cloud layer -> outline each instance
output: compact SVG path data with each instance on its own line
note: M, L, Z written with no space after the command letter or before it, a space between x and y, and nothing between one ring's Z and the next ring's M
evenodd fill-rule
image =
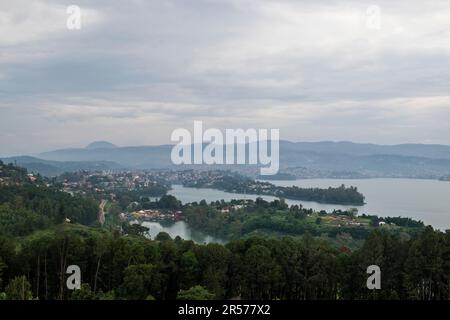
M347 140L380 143L422 142L450 144L450 3L446 1L322 1L219 0L173 1L43 1L0 1L0 154L32 153L67 146L82 146L93 140L109 140L120 145L160 144L169 142L171 131L179 127L191 128L194 119L203 120L206 126L222 128L252 127L279 128L282 140ZM82 9L82 29L70 31L66 27L66 8L74 3ZM373 5L377 6L381 16L373 16Z

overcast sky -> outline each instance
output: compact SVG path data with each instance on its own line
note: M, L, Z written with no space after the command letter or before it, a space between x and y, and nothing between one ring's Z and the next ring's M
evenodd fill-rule
M204 127L229 128L279 128L281 139L297 141L342 140L388 144L416 142L450 144L450 1L307 1L223 0L88 1L0 0L0 155L31 154L58 148L83 146L95 140L107 140L119 145L169 144L171 132L180 126L192 130L193 120L204 120ZM66 7L72 4L81 7L81 30L68 30ZM377 7L381 13L378 20Z

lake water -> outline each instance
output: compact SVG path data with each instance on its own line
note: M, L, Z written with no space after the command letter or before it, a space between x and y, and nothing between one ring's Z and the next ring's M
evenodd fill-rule
M168 233L171 237L173 239L178 236L186 240L191 240L197 243L203 244L206 243L222 243L226 242L218 238L213 237L192 229L184 221L170 222L172 221L157 222L152 222L146 221L141 224L149 229L150 238L154 239L159 232L164 232Z
M336 187L342 184L349 186L356 186L365 196L366 205L357 207L360 213L371 214L381 216L395 216L410 217L424 222L442 230L450 229L450 182L432 180L410 179L394 179L385 178L381 179L309 179L290 181L268 181L276 185L284 186L315 187L326 188L330 186ZM234 199L256 199L257 195L239 194L229 193L212 189L186 188L180 185L174 185L169 193L173 195L184 203L205 200L209 202L223 199L227 201ZM357 206L349 206L322 204L307 201L285 200L289 205L300 204L307 208L330 211L334 209L345 209ZM266 200L270 201L277 198L269 196L261 196Z

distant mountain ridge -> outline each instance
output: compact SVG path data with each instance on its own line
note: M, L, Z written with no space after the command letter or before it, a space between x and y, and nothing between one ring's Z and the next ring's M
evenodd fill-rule
M387 145L367 144L355 143L346 141L334 142L330 141L312 142L297 142L281 141L287 148L291 147L298 151L311 151L333 153L340 153L358 156L378 155L380 154L429 158L438 159L450 159L450 145L428 144L409 144Z
M25 168L30 172L40 173L41 175L51 177L70 171L87 170L109 170L122 168L122 166L112 161L59 161L47 160L29 156L19 156L15 157L0 158L5 164L12 163Z
M117 146L109 142L105 141L96 141L91 143L84 149L106 149L117 148Z
M39 154L38 157L46 160L63 161L113 161L125 167L137 168L139 169L162 168L166 167L171 164L170 154L172 147L171 145L163 145L161 146L138 146L107 148L93 148L82 148L64 149L47 152Z
M324 177L331 175L336 178L336 173L343 172L347 175L370 177L394 177L427 178L437 179L450 174L450 146L443 145L410 144L388 145L365 144L349 142L333 142L329 141L315 142L298 142L280 141L280 172L289 172L290 168L300 167L307 170L313 170ZM173 167L170 156L173 145L118 147L108 142L95 142L86 148L76 148L56 150L39 154L39 158L55 161L86 161L90 162L111 161L122 167L141 169L168 168ZM241 170L242 166L235 166L237 170Z

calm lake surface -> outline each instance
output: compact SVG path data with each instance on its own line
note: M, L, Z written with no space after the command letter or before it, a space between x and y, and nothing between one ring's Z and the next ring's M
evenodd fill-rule
M336 187L342 184L349 186L356 186L365 196L366 205L357 207L360 213L371 214L381 216L395 216L410 217L424 222L442 230L450 229L450 182L432 180L410 179L395 179L383 178L381 179L309 179L290 181L268 181L276 185L282 186L317 187L321 188ZM227 201L234 199L254 199L259 196L254 195L229 193L212 189L186 188L180 185L175 185L169 193L173 195L184 203L205 200L209 202L223 199ZM348 206L324 204L304 201L286 200L289 205L300 204L307 208L330 211L334 209L345 209L357 206ZM269 196L261 196L266 200L270 201L277 198ZM186 236L192 231L185 225Z
M203 244L206 243L226 243L223 240L210 236L198 231L191 229L184 221L170 222L166 221L162 222L152 222L146 221L141 224L149 229L150 236L153 240L159 232L165 232L169 234L172 239L178 236L186 240L191 240L197 243Z

